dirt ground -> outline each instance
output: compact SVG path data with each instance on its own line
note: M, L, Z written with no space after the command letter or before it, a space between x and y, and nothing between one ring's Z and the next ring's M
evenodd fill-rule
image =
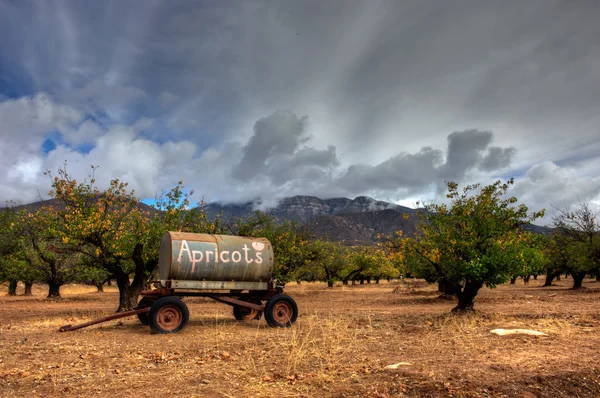
M270 329L264 320L236 321L229 306L202 298L185 298L190 310L190 323L180 334L154 335L134 317L126 318L65 333L56 332L60 326L85 322L111 313L116 309L118 298L115 287L98 294L93 287L74 285L62 287L63 300L46 301L44 285L34 286L33 297L7 296L7 286L0 287L0 397L73 396L206 397L600 397L600 283L587 278L581 291L571 291L571 278L556 282L554 287L541 288L542 280L482 290L476 300L477 314L465 316L448 315L455 302L439 298L435 288L421 281L388 283L328 288L323 284L307 283L286 285L286 292L297 300L300 312L296 325L285 329ZM545 332L549 336L510 335L502 337L489 332L496 328L525 328ZM384 367L401 362L406 363L393 370Z

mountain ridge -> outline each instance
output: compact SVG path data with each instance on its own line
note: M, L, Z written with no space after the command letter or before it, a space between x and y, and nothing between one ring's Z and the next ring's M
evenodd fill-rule
M411 208L379 200L366 196L358 196L353 199L341 197L322 199L315 196L296 195L291 197L285 197L275 206L264 211L280 220L289 220L294 221L301 225L306 225L316 237L332 240L348 245L363 244L374 244L380 235L392 236L397 230L402 230L406 237L414 234L418 220L416 216L418 209ZM210 202L204 206L207 215L212 219L220 213L226 219L239 217L244 218L256 211L257 201L249 201L243 204ZM34 211L43 205L56 203L56 198L17 206L20 208L24 207ZM527 230L537 233L549 234L553 228L531 224L526 226ZM140 207L153 213L159 211L149 205L139 202Z
M367 196L358 196L354 199L344 198L337 198L323 199L313 196L296 195L282 199L276 206L266 210L267 213L280 219L292 220L307 225L316 236L348 244L371 244L377 241L377 236L381 234L390 236L400 229L407 236L413 235L416 230L418 209L411 208L387 202L377 200ZM254 211L255 202L248 202L240 205L208 203L206 207L208 215L213 217L223 211L224 217L245 217ZM553 228L531 224L524 228L535 233L549 234Z

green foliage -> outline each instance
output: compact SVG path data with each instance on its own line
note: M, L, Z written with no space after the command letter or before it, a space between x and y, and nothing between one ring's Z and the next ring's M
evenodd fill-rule
M18 256L20 246L19 244L20 230L18 222L19 218L12 206L0 210L0 280L14 280L12 281L20 280L20 267Z
M546 249L550 240L548 236L541 234L536 234L528 232L522 232L522 240L517 248L515 268L512 274L513 276L526 277L532 275L536 275L544 271L548 265L549 259L548 254Z
M52 179L52 188L49 195L61 201L61 206L48 207L49 218L53 218L58 221L48 225L48 233L56 235L67 245L70 250L81 253L101 267L112 273L120 273L129 274L133 269L129 260L136 240L143 235L144 216L137 206L137 201L133 191L127 192L127 184L116 179L111 181L108 189L101 191L96 185L94 175L96 168L92 167L93 172L89 179L79 183L68 174L66 168L58 170L58 175Z
M451 182L447 183L450 205L426 204L424 211L418 211L419 221L416 235L408 240L398 236L386 244L402 254L403 260L413 275L427 278L431 281L443 279L455 285L459 302L459 309L471 309L472 301L481 285L493 287L508 280L511 275L533 261L536 269L542 266L543 258L532 235L523 231L522 226L544 215L544 210L528 215L528 209L524 204L516 205L517 201L516 197L506 197L509 187L514 183L512 179L505 183L498 181L479 190L479 184L469 185L459 191L458 184Z
M330 287L336 282L343 280L343 276L347 273L348 262L346 257L348 249L338 243L326 241L321 239L318 239L311 242L310 248L312 251L312 258L302 267L298 270L297 274L301 279L326 281Z
M2 209L0 216L0 279L5 280L22 281L26 283L32 283L39 280L43 280L43 276L40 271L39 267L27 261L27 230L26 215L24 211L18 211L12 206Z
M273 246L274 256L274 268L273 277L285 283L298 278L306 268L307 264L317 258L318 252L312 242L312 237L308 229L291 220L280 222L275 218L257 210L254 214L249 216L244 219L237 219L232 230L233 233L240 236L263 237L269 240Z
M84 258L83 263L86 267L100 269L115 277L120 293L119 310L127 309L136 305L139 292L146 286L147 279L158 263L143 259L144 244L148 239L148 229L150 213L142 211L134 191L128 191L128 184L117 179L112 180L106 190L100 190L96 185L95 175L96 167L92 167L92 174L82 182L78 182L69 175L65 165L51 181L53 190L49 194L60 201L61 205L46 209L52 218L59 222L48 224L48 233L55 234L65 244L67 252L80 254ZM133 273L133 281L129 281Z
M59 297L60 286L76 280L81 270L81 253L75 252L69 249L68 240L63 237L60 232L64 227L63 219L59 217L55 207L44 205L33 213L23 214L22 223L23 227L22 254L24 260L28 267L37 272L37 280L43 281L49 285L49 292L48 297Z
M344 275L343 279L347 281L352 280L368 280L373 279L378 280L382 278L394 278L400 275L398 269L394 267L393 263L383 250L378 247L365 246L363 247L355 247L350 250L347 255L347 266L344 271Z
M548 243L547 248L549 254L553 260L551 269L555 272L569 272L574 278L575 282L574 289L581 286L581 280L588 273L596 274L600 272L600 227L598 223L598 214L593 212L587 203L581 203L573 210L560 210L553 220L555 228L552 235L552 240Z

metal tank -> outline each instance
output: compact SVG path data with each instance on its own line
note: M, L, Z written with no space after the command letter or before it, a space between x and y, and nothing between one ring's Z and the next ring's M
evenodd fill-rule
M159 260L159 274L162 285L169 288L219 290L267 290L272 276L274 259L272 245L266 238L254 238L224 235L175 232L166 232L161 241Z

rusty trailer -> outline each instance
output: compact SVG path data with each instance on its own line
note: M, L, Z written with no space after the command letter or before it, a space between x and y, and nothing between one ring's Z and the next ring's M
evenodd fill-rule
M118 313L78 325L67 325L60 327L59 332L70 331L120 318L136 315L142 324L148 325L153 333L177 333L185 328L189 320L189 310L182 298L187 297L206 297L233 307L233 316L238 320L257 320L263 316L270 327L288 327L295 323L298 315L298 308L294 299L283 292L283 286L272 279L274 262L273 247L267 239L225 235L167 232L161 240L159 259L159 280L154 282L160 287L143 291L137 307L131 310Z

